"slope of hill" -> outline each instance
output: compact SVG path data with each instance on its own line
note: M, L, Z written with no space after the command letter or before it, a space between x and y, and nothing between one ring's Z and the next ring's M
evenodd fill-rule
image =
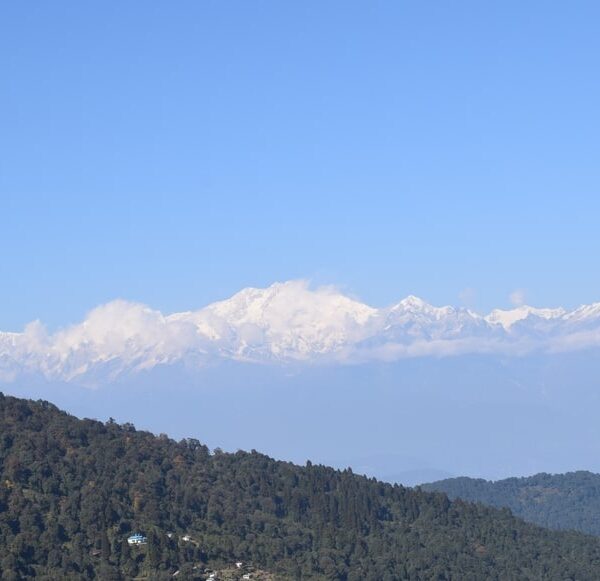
M459 498L492 506L509 508L513 513L527 521L546 527L559 530L571 529L600 536L600 475L585 471L579 471L563 474L549 474L543 473L528 477L489 481L464 477L447 479L420 486L423 490L444 492L452 499Z
M31 578L50 579L169 579L179 569L187 579L205 579L207 567L222 570L238 560L276 575L277 579L385 580L404 579L468 580L491 579L600 579L600 540L577 533L547 531L513 517L510 512L457 501L451 503L445 495L389 485L351 473L309 464L303 467L276 461L256 452L228 454L209 450L195 440L176 441L135 430L134 426L75 419L50 404L0 396L0 575L3 580ZM148 537L145 545L129 547L126 539L135 531Z

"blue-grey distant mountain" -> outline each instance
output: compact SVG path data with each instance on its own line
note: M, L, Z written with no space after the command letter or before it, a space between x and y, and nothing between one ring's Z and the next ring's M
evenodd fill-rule
M586 471L579 471L563 474L549 474L543 473L524 478L512 478L496 481L489 481L464 477L447 479L422 485L423 490L444 492L452 499L459 498L492 506L509 508L514 514L530 522L554 529L570 529L600 536L600 475Z

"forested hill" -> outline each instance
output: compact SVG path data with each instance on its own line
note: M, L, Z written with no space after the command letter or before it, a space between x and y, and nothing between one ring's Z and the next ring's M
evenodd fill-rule
M479 502L492 506L509 508L513 513L530 522L558 530L572 529L600 536L600 475L585 471L579 471L557 475L543 473L529 477L504 479L495 482L464 477L448 479L422 485L423 490L444 492L452 498L459 498L470 501Z
M205 567L223 568L238 560L274 574L276 579L323 579L388 581L402 579L465 580L600 579L600 540L577 533L551 532L514 518L510 512L457 501L451 503L445 495L384 484L352 473L309 464L303 467L276 461L258 453L212 453L195 439L181 442L135 430L133 426L77 419L44 402L33 402L0 395L0 579L171 579L179 569L179 579L206 579ZM147 537L147 545L129 546L126 540L135 531Z

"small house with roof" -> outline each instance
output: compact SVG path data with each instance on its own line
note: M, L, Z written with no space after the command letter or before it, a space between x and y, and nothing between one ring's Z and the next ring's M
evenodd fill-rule
M139 545L146 544L147 542L147 537L139 533L136 533L128 537L127 541L129 545Z

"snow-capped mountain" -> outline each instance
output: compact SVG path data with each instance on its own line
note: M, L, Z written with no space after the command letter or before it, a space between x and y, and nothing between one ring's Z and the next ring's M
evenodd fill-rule
M565 309L561 308L552 309L546 308L537 308L524 305L511 310L494 309L485 319L488 323L501 325L506 330L516 323L525 319L531 316L547 320L559 319L566 314Z
M10 381L27 373L67 381L89 377L115 378L119 375L176 363L194 366L224 359L261 363L320 362L343 364L421 356L445 356L469 353L495 353L507 355L520 355L534 351L545 352L600 347L600 303L580 307L572 311L521 306L511 310L495 310L485 317L463 308L433 306L412 295L387 308L375 308L347 296L332 287L311 288L302 280L274 284L266 289L247 288L226 300L214 303L199 310L165 315L144 305L119 300L97 307L80 323L49 335L40 322L30 323L22 333L0 333L0 380Z

